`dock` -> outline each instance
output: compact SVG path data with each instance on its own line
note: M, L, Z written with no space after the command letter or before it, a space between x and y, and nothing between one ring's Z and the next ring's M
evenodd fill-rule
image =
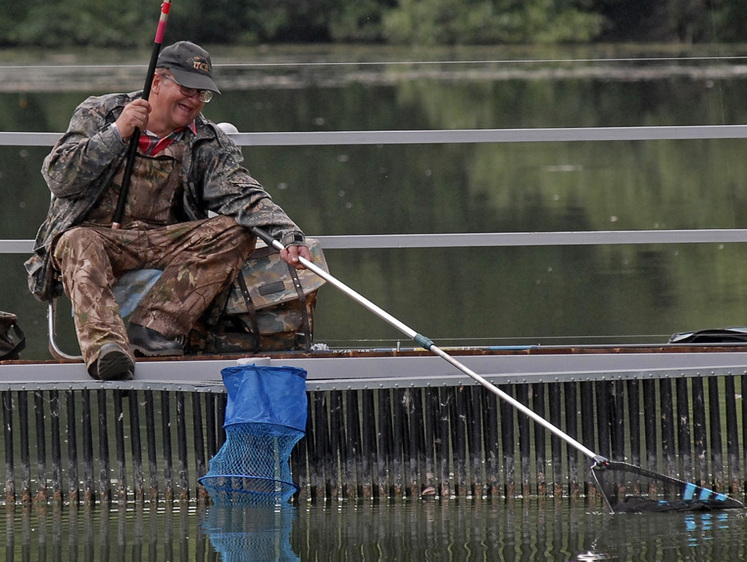
M595 497L587 460L447 363L419 349L271 354L255 358L264 364L300 367L307 371L309 413L306 434L291 455L292 476L300 489L295 501L423 497ZM3 362L0 367L3 409L6 503L209 500L196 479L207 472L208 462L224 442L225 389L220 379L220 369L237 364L236 357L139 361L133 382L98 382L89 378L80 362ZM736 494L744 491L747 454L742 389L747 383L747 347L733 345L665 347L482 349L449 350L454 356L573 437L602 454Z

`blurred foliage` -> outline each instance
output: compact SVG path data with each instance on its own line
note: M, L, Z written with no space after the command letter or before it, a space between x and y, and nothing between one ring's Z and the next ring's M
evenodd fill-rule
M747 8L743 0L533 0L311 0L290 0L231 2L227 0L177 0L173 5L169 19L169 35L208 44L250 45L264 43L356 42L418 45L582 43L606 41L655 41L689 43L743 41L747 36ZM0 46L65 46L130 47L144 44L153 35L160 8L159 0L136 0L124 3L113 0L50 0L22 3L0 0Z

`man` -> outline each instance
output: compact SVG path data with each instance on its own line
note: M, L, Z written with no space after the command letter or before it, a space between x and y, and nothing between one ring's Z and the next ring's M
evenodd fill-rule
M311 258L303 233L241 164L241 152L228 137L200 113L218 89L214 82L210 55L200 47L184 40L161 50L148 99L142 99L142 92L88 98L77 108L64 135L43 162L42 173L53 195L49 213L37 236L34 255L26 262L30 289L39 300L49 300L65 291L72 301L76 331L89 376L102 380L131 379L134 375L135 353L157 356L182 355L182 344L192 327L211 301L232 281L255 245L251 227L260 226L287 246L281 257L292 266L303 269L298 257ZM125 327L111 289L126 271L147 268L163 269L163 273L130 317L129 327ZM137 128L141 131L138 154L131 178L121 228L111 228L123 176L128 143Z

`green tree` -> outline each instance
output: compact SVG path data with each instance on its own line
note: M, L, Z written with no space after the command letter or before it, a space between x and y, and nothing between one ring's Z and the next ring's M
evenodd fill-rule
M384 20L385 38L394 43L406 43L422 45L449 44L540 43L567 42L585 42L595 39L603 29L604 17L587 10L586 3L569 0L530 0L523 2L508 0L471 0L466 3L459 0L401 0L399 6L386 14Z

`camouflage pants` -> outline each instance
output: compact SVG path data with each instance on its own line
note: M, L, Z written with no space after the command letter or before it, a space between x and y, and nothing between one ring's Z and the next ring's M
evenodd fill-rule
M76 227L66 232L56 241L53 251L53 265L61 272L64 288L73 305L74 320L80 346L86 365L90 365L98 356L99 351L105 343L114 342L129 350L129 344L124 323L112 291L117 279L127 271L146 268L163 269L163 274L133 312L130 321L156 330L169 338L187 336L193 325L215 297L231 282L253 249L254 239L249 230L237 224L233 218L220 216L213 218L156 228L112 230L108 227Z

